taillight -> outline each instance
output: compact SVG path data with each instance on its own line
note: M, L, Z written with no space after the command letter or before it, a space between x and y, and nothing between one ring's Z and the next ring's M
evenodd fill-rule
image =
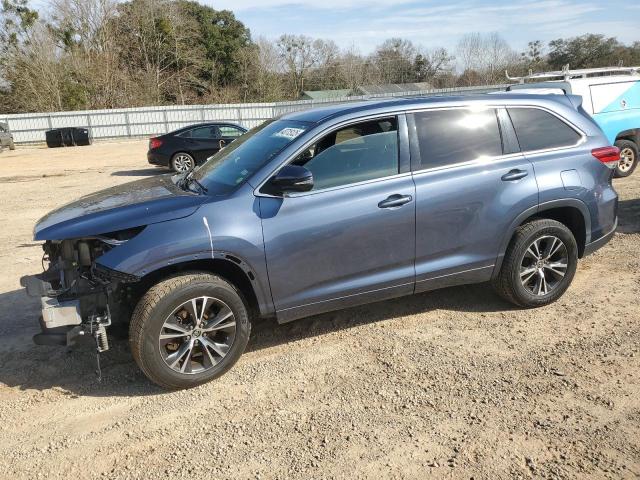
M612 146L608 147L597 148L592 150L592 155L597 159L608 167L612 169L616 168L620 160L620 149Z
M150 149L154 149L159 148L162 144L163 143L161 139L155 138L151 138L150 140L149 147Z

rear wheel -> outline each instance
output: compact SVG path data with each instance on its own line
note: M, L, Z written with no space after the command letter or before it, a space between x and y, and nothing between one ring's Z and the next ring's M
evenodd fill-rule
M191 171L195 167L195 163L194 159L189 153L179 152L174 155L171 160L171 167L175 172L180 173L185 173Z
M140 300L133 313L130 328L130 346L135 361L149 379L163 388L172 389L190 388L210 381L222 375L232 367L243 353L249 339L250 327L248 309L241 295L234 286L219 277L205 273L193 273L168 278L151 288Z
M639 150L637 145L633 141L627 140L618 140L614 145L620 149L620 161L615 171L615 176L620 178L623 177L627 177L633 173L638 163L638 156Z
M542 219L525 224L518 228L509 246L498 277L494 281L495 290L505 299L521 307L538 307L550 304L562 296L571 284L577 267L578 255L577 243L571 231L563 224L554 220Z

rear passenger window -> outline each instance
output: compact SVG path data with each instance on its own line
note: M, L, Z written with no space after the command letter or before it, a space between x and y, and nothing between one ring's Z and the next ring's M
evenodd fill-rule
M509 108L508 112L512 120L521 149L523 152L573 146L579 141L581 135L568 125L557 117L543 110L532 108Z
M396 117L358 123L331 133L324 137L297 157L292 163L305 167L312 172L314 179L313 191L396 175L399 171L398 136Z
M414 114L414 118L418 143L420 163L413 166L413 171L456 164L470 161L485 157L490 157L502 155L502 142L495 109L488 109L479 111L466 109L453 109L422 112Z

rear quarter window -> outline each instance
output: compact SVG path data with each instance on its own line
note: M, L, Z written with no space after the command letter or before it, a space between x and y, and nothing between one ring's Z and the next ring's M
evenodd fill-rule
M521 149L524 152L566 147L570 147L576 145L582 136L572 127L565 122L554 115L541 109L533 108L509 108L508 111L514 126Z

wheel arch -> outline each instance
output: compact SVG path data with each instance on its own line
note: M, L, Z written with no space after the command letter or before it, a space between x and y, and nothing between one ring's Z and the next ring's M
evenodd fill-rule
M558 221L566 226L570 229L576 240L578 247L578 254L581 259L584 255L586 246L591 240L591 222L588 207L582 201L575 199L563 199L544 203L538 206L528 209L515 218L503 239L492 276L494 279L500 271L506 251L517 229L522 225L536 219L550 219Z
M628 140L634 142L640 149L640 128L634 128L636 129L631 129L620 132L616 137L616 141L621 140Z
M252 268L241 259L231 254L219 254L213 258L176 261L149 272L142 277L135 288L136 294L135 302L155 284L173 275L190 272L208 272L221 277L235 286L242 294L246 300L251 311L263 318L273 314L269 297L265 299L265 295Z

